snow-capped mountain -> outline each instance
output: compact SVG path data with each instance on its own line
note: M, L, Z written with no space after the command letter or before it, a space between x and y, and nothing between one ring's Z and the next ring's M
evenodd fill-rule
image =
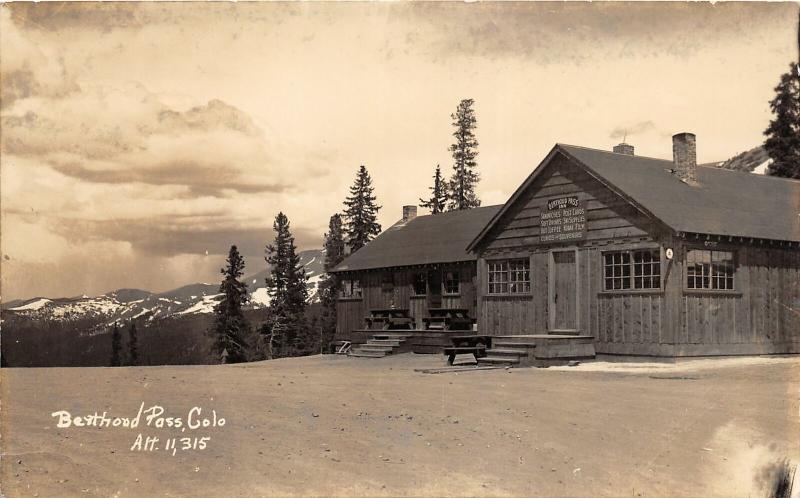
M195 283L162 293L157 293L136 289L121 289L99 296L92 297L84 296L69 298L51 298L39 297L31 299L13 301L2 305L3 314L12 313L17 316L37 320L75 321L86 319L97 322L101 326L120 320L126 321L134 319L152 321L157 319L187 315L211 313L221 296L218 283ZM322 250L307 250L299 253L300 259L308 277L309 302L319 302L318 288L319 282L324 274L324 254ZM267 294L265 280L269 270L266 269L245 279L249 291L251 308L267 308L270 300Z

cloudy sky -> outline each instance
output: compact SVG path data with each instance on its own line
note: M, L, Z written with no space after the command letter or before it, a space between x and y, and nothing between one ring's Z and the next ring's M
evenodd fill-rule
M608 149L626 134L640 155L671 157L670 135L683 130L697 133L699 161L720 160L759 144L770 116L767 103L780 76L796 56L797 4L363 4L286 4L184 3L108 4L3 4L0 8L0 74L2 78L1 233L3 299L100 294L123 286L162 291L190 282L215 281L229 244L242 246L251 274L263 269L263 246L272 238L271 223L279 209L288 215L300 249L319 248L330 215L338 211L360 163L372 173L385 227L398 220L402 207L424 195L436 163L450 170L451 114L461 98L474 98L478 122L480 195L485 205L503 202L557 141Z

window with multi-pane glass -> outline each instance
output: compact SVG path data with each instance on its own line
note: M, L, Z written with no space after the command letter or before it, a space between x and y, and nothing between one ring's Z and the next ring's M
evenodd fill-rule
M487 262L488 290L488 294L517 294L530 293L531 289L530 272L530 261L527 257L523 259L500 260Z
M659 249L645 249L607 252L603 253L603 270L604 290L608 291L633 290L661 289L661 262Z
M686 285L688 289L711 290L734 290L734 280L735 268L733 251L722 251L698 249L688 249L686 256L686 269L687 280Z
M340 297L345 298L362 298L362 293L359 280L346 279L341 281Z
M508 292L508 265L507 261L492 261L488 263L488 294L504 294Z
M509 293L530 293L530 260L526 258L526 259L509 260Z
M460 294L460 273L457 271L446 271L443 278L444 292L446 294Z

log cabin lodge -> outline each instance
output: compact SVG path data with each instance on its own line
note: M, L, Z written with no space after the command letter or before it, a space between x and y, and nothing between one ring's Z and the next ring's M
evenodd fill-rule
M375 329L386 329L387 320L369 320L373 310L403 310L405 334L401 337L414 352L441 352L449 334L480 334L497 338L495 349L527 343L536 344L544 356L543 340L564 358L591 357L595 354L669 357L800 353L800 182L697 165L695 135L683 133L673 136L673 161L636 156L632 146L622 143L607 151L557 144L505 204L417 217L415 206L404 206L402 219L333 269L343 285L337 305L337 338L365 348L371 337L384 341L398 338L376 336ZM457 310L471 321L450 330L435 318L444 310Z

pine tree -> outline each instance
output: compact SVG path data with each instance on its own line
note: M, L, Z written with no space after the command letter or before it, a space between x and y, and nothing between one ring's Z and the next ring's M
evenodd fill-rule
M791 64L789 71L781 76L781 81L775 89L776 95L770 104L774 117L765 131L766 138L764 146L772 161L769 167L769 174L782 177L800 179L800 64Z
M328 232L324 234L324 240L325 260L324 264L325 274L320 281L319 288L320 298L323 308L320 326L322 330L321 342L324 347L334 339L337 317L336 305L339 289L339 278L331 272L345 257L345 248L342 221L340 214L335 214L330 218Z
M329 228L328 232L324 234L324 244L325 256L324 268L327 273L337 266L340 262L344 260L345 254L344 232L342 218L340 214L335 214L329 218Z
M345 208L344 214L346 241L352 254L358 250L380 233L381 227L376 217L381 207L375 204L376 198L373 194L372 180L365 166L361 165L358 171L354 185L350 189L350 194L344 202Z
M129 330L129 338L128 342L129 348L129 365L138 365L138 337L135 322L131 322Z
M475 187L480 178L479 174L475 172L478 143L474 133L476 126L476 119L472 107L474 103L473 99L463 99L459 104L455 114L451 115L455 129L453 135L457 141L449 147L454 160L453 173L448 185L449 210L455 210L469 209L480 206L480 202L475 191Z
M111 361L111 367L122 366L122 344L121 335L120 331L116 322L115 322L112 330L111 337L112 344Z
M214 308L214 322L211 330L214 337L212 354L218 359L227 363L239 363L247 360L249 349L248 338L250 334L250 327L243 313L243 306L247 304L249 300L247 285L240 280L243 275L245 263L236 246L232 244L226 261L227 265L219 271L223 276L219 291L223 296Z
M428 188L431 192L431 196L428 200L420 199L420 207L428 208L432 214L437 214L442 212L445 210L447 202L447 187L446 183L442 178L440 166L437 164L434 176L434 181L433 186Z
M308 293L305 270L300 264L300 259L297 253L288 218L281 212L276 216L273 227L276 234L274 243L266 247L266 261L271 269L266 281L268 294L271 298L271 318L262 330L267 336L267 358L291 356L304 351L305 347L303 333L305 331L304 314Z

